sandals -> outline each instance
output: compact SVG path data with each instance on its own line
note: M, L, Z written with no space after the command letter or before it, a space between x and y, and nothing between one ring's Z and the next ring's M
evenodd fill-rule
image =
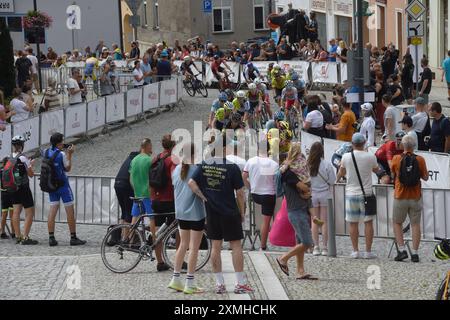
M281 263L277 257L276 260L281 270L285 275L289 276L289 270L288 266Z
M296 280L319 280L318 278L313 276L309 274L305 274L301 276L296 278Z

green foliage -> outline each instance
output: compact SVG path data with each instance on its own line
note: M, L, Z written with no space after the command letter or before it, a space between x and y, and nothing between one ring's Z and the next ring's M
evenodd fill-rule
M16 86L15 75L14 57L13 42L10 35L9 29L4 24L2 25L0 24L0 82L0 87L4 89L5 98L11 97L12 91Z

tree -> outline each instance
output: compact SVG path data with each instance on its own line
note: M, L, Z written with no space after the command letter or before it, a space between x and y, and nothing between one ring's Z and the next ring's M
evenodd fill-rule
M11 38L9 30L5 24L0 24L0 86L4 91L5 97L10 97L14 88L16 87L15 74L14 57L13 42Z

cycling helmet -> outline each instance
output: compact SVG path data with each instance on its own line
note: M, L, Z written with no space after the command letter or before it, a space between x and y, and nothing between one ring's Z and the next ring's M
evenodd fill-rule
M241 122L242 118L242 116L238 113L233 113L231 117L231 121L234 122Z
M25 137L24 139L21 135L17 135L15 136L14 136L11 143L13 144L11 145L21 145L25 143L26 142Z
M231 89L227 89L224 91L228 98L229 99L234 99L234 95L235 96L233 91Z
M248 62L246 66L248 67L246 68L253 68L254 67L253 63L249 62L249 64Z
M287 81L286 82L285 87L288 89L290 89L294 87L294 85L293 81L289 80Z
M438 258L440 260L449 260L450 258L450 239L443 239L442 242L435 246L434 253L437 259Z
M248 88L250 91L254 90L258 89L257 88L256 84L252 83L251 82L248 86Z
M241 90L236 93L237 98L244 98L246 97L246 93L243 91Z
M353 147L351 143L348 142L343 144L338 148L333 155L331 160L333 165L336 169L339 169L343 155L347 153L350 153L353 149Z
M281 121L279 124L279 129L282 130L289 130L289 123L285 121Z
M293 136L293 134L291 130L287 129L288 130L284 130L280 132L280 136L279 134L281 140L286 140L284 141L289 140L287 141L292 140Z
M184 61L187 62L191 61L191 57L189 55L184 57Z
M298 74L294 72L291 76L291 80L294 81L300 80L299 79L299 75Z
M283 121L285 120L285 116L284 112L280 111L277 111L274 115L274 120L277 121Z
M253 83L258 86L258 85L262 84L262 82L260 78L256 78Z
M398 132L397 132L395 136L396 139L399 140L403 139L404 136L406 136L406 132L402 131Z
M225 102L224 107L225 110L232 110L234 109L234 105L230 102L226 101L228 102Z
M278 64L274 64L273 67L274 70L281 70L281 66Z
M228 97L226 93L225 92L221 92L219 95L218 99L221 101L227 101L228 99Z

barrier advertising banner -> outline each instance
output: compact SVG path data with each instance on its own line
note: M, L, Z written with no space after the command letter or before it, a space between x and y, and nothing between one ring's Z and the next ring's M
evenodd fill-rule
M302 131L301 134L301 145L302 153L307 157L309 156L309 152L312 145L316 142L321 142L321 138L315 135L310 134L304 131Z
M149 110L154 109L159 107L159 83L156 83L145 86L143 89L143 110L144 112ZM180 82L182 82L181 79Z
M35 149L39 148L40 145L39 142L40 118L41 117L37 116L32 118L19 122L13 125L13 136L20 135L25 138L26 141L25 146L23 151L26 152Z
M348 68L346 63L341 63L340 66L341 82L341 84L348 80Z
M127 102L126 107L126 116L128 117L135 116L141 113L142 113L142 88L136 88L128 91L127 90L126 98Z
M41 144L49 144L51 135L57 132L64 134L64 110L60 110L45 112L41 114Z
M163 106L177 102L177 81L176 79L172 79L172 80L160 82L160 106Z
M78 105L72 106L65 109L66 113L65 130L65 137L69 137L85 133L87 126L87 121L86 104L80 104Z
M290 68L294 69L301 79L305 81L305 83L309 83L310 81L309 82L308 70L310 66L310 63L305 61L281 61L279 65L287 71Z
M8 156L10 156L12 150L11 148L11 144L12 134L11 125L6 125L5 129L4 131L0 131L0 160Z
M125 118L124 92L119 94L111 95L106 97L106 123L110 123L123 120L125 119Z
M87 129L88 131L101 127L106 124L105 123L105 99L104 98L100 99L89 102L87 108L88 108L87 119Z
M427 168L429 172L429 181L422 181L422 187L428 188L439 189L450 189L450 178L449 180L450 172L450 156L446 155L433 153L429 152L415 152L420 156L424 157Z
M312 68L313 82L334 84L338 83L337 70L337 64L335 63L321 62L317 63L312 63Z
M270 63L274 63L273 62L261 61L252 61L253 65L257 68L261 75L267 78L268 74L267 70Z

